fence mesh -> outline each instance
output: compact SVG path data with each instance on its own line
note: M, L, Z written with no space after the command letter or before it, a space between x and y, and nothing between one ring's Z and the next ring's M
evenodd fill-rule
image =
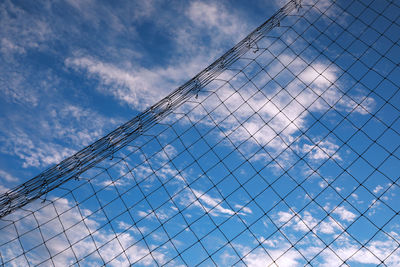
M400 2L393 0L371 0L349 1L305 0L291 1L266 22L204 71L156 105L87 148L0 197L0 265L5 266L198 266L379 266L400 266L400 204L399 200L400 156L400 67Z

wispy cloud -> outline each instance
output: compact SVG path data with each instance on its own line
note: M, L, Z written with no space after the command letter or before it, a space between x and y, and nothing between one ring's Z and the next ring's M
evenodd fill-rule
M378 185L373 189L373 193L376 194L380 192L383 188L383 186L379 185Z
M340 146L332 139L320 140L326 136L305 136L295 139L308 125L310 117L310 112L322 113L332 109L356 113L364 115L373 110L376 101L370 97L363 97L360 92L350 93L346 92L346 83L338 80L341 72L334 62L317 60L303 56L294 56L289 53L281 53L276 56L268 50L260 57L269 63L264 72L254 63L242 71L249 77L254 76L251 82L242 74L227 70L218 78L229 82L219 85L220 81L216 81L206 89L211 91L214 87L219 88L201 104L203 109L195 109L190 115L195 120L202 115L208 114L213 120L202 120L211 125L217 123L222 130L221 137L226 135L237 144L248 141L240 147L246 155L252 151L252 146L259 147L259 145L268 147L269 157L280 155L279 166L289 166L294 154L303 155L308 152L309 158L316 161L329 158L341 160L342 156L338 153ZM280 44L273 47L279 51L285 49L284 45ZM295 145L288 149L288 145L295 141ZM265 159L259 154L258 159ZM298 149L294 149L297 145Z
M178 26L165 23L167 28L160 23L159 27L171 34L169 41L174 50L179 51L174 58L168 59L170 63L167 68L156 65L147 68L139 67L137 63L107 61L88 55L77 55L69 57L65 60L65 65L78 72L84 70L88 77L99 81L99 91L105 94L113 96L123 104L127 104L134 109L142 110L150 105L155 103L211 63L210 58L215 56L222 52L221 48L226 49L246 33L248 27L245 22L240 22L237 15L232 13L223 4L199 2L191 2L185 9L184 14ZM214 37L205 42L204 34ZM152 12L152 7L144 7L148 12ZM169 20L166 18L158 18L156 19Z
M333 219L329 217L321 222L316 218L308 211L304 211L303 214L296 214L290 211L279 211L277 214L277 221L280 225L284 224L285 228L294 229L292 230L305 233L311 231L315 233L319 233L320 232L325 234L329 234L340 233L342 228L340 227L339 222L334 221Z
M302 148L302 153L308 153L310 158L314 160L321 160L330 158L338 160L342 159L338 153L337 153L340 147L336 144L328 140L324 140L322 141L314 141L313 145L308 144L304 144Z
M244 258L244 262L249 266L303 266L304 258L309 259L313 258L312 265L325 266L340 266L346 259L346 262L357 264L377 264L381 263L380 259L385 259L385 265L395 266L400 263L398 259L399 252L395 250L397 244L395 240L386 236L379 240L375 240L368 243L364 248L350 238L346 235L342 236L336 244L331 244L328 249L316 236L310 235L310 237L302 239L302 247L297 250L291 247L289 243L282 236L275 239L262 240L263 246L267 248L268 254L261 248L257 248L252 251ZM245 252L250 250L249 247L237 244L235 248L240 248ZM396 233L390 232L391 236L398 237ZM335 234L332 232L324 232L324 234Z
M36 220L43 223L48 222L41 225L42 234L47 237L47 246L48 252L41 256L41 249L29 253L28 260L32 263L37 264L44 260L44 255L49 253L55 257L57 264L66 265L72 264L76 260L75 256L80 260L89 255L84 261L87 264L99 264L103 260L106 262L111 261L109 266L124 266L137 261L145 266L151 266L155 264L155 259L159 264L165 262L165 256L159 252L152 252L152 256L149 256L149 249L144 246L139 245L131 245L136 241L133 235L128 231L115 233L102 229L98 229L100 225L93 216L89 218L85 218L85 223L83 223L82 213L88 215L92 213L89 209L81 208L81 212L68 199L63 198L54 200L53 205L49 205L35 212L35 217L29 216L18 223L18 227L20 232L25 234L27 230L31 229L32 225L36 225ZM39 244L43 242L39 233L29 235L29 239L25 245L30 247ZM3 258L8 259L18 256L20 249L2 251ZM63 235L59 232L61 225L57 218L61 213L62 223L66 230ZM5 235L3 240L13 238L12 232L4 232ZM18 211L12 214L13 218L17 218L25 213ZM96 250L95 241L101 254L101 260ZM21 259L20 265L25 265L28 263ZM99 249L99 244L104 244L102 245Z
M11 133L6 137L0 137L0 141L4 144L1 149L2 153L11 155L15 155L23 160L22 167L27 168L25 167L33 166L37 167L42 166L46 166L50 164L54 164L59 162L66 157L71 155L76 150L64 147L60 145L55 144L51 144L43 142L38 143L33 141L31 136L21 131L15 133Z
M139 69L135 70L131 69L123 69L116 66L111 63L107 63L88 57L82 57L80 58L67 58L65 62L67 67L71 67L78 71L82 69L87 71L87 74L91 77L99 79L100 83L98 88L100 92L111 95L121 102L121 103L130 105L133 109L143 109L151 104L155 103L163 96L167 94L171 82L163 83L163 81L167 81L169 78L169 70L160 70L161 73L156 70L152 71L145 69ZM162 83L164 87L159 87Z
M0 170L0 178L4 179L7 182L17 182L19 179L15 177L9 173L3 170Z
M221 200L217 197L213 197L208 194L204 193L199 190L192 189L193 194L189 193L187 197L189 198L187 199L183 199L184 203L192 203L193 201L194 206L198 207L202 209L205 209L206 212L208 212L214 216L228 215L232 215L236 213L232 209L226 208L222 206L223 204Z
M200 28L205 28L210 36L214 32L218 32L220 35L215 39L220 39L221 37L226 38L229 36L237 36L238 34L242 34L246 32L246 23L244 23L239 19L237 15L233 14L224 6L219 3L210 3L198 1L194 1L190 3L190 4L186 12L187 17L190 19L193 24Z
M279 248L272 249L268 249L268 254L261 248L256 249L244 258L245 263L249 266L303 266L303 256L309 259L313 258L318 252L319 256L312 262L319 266L340 266L347 258L347 262L358 264L379 264L380 262L379 258L383 259L389 255L394 249L396 246L396 242L390 239L387 239L383 241L374 241L366 246L368 249L363 249L349 241L349 240L342 242L340 247L334 248L335 254L329 249L322 246L318 246L318 241L315 240L307 243L304 249L300 249L301 254L289 245L280 245ZM395 266L400 263L397 256L399 252L395 252L396 255L391 255L384 263L391 266ZM277 243L284 244L287 243L282 240Z
M285 251L289 249L289 247L284 247L274 250L268 250L269 255L262 249L257 249L248 255L244 258L244 262L249 266L255 267L270 266L281 266L286 267L299 266L299 262L297 261L301 259L301 254L293 250L288 250L283 257L280 257Z
M358 216L344 207L342 206L338 206L340 207L335 208L333 212L334 213L340 216L341 219L349 222L355 221L353 220Z
M48 108L48 112L34 117L33 124L28 123L20 125L16 124L12 124L6 129L1 129L0 141L3 145L0 149L2 153L9 155L15 155L23 161L22 166L25 168L30 166L39 167L57 163L71 155L76 151L96 140L104 134L104 130L112 125L116 125L117 121L113 119L109 119L97 113L90 109L84 108L74 105L65 105L62 109Z
M0 39L2 45L0 51L5 54L10 53L24 53L27 49L34 48L38 49L43 48L44 43L52 37L53 35L51 28L44 19L39 16L33 16L28 12L16 4L11 1L3 1L0 5L0 23L2 26L0 30Z
M0 193L4 193L10 190L11 189L5 186L0 184Z

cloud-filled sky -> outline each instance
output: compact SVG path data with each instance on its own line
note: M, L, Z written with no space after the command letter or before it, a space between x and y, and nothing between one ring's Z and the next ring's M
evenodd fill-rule
M44 169L92 142L165 96L204 68L277 10L277 5L260 1L249 5L239 2L224 1L208 2L122 1L113 4L94 1L47 1L40 4L23 1L3 1L0 7L1 17L0 43L1 69L0 73L1 113L0 129L1 151L0 169L18 178L21 183Z
M175 110L159 124L99 165L26 207L11 214L0 225L5 240L0 243L1 260L11 266L26 265L61 266L77 264L84 266L110 265L173 266L203 264L207 266L301 266L305 265L332 266L347 264L354 266L399 265L400 230L399 211L400 122L399 63L400 4L395 1L382 0L354 1L304 0L301 8L285 19L238 60L187 102ZM0 192L5 192L95 141L158 101L206 67L284 5L285 1L171 1L123 1L67 0L36 3L25 1L3 1L0 6Z

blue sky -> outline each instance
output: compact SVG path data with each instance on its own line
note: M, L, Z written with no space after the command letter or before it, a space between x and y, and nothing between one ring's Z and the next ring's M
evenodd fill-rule
M204 68L272 14L278 7L272 3L254 2L253 6L238 2L221 2L215 3L146 1L112 4L94 1L50 1L39 5L24 1L4 1L1 5L1 107L1 170L7 173L3 177L10 177L3 186L10 187L9 182L25 181L44 168L61 160L129 119L170 92Z
M305 14L300 20L297 15L287 18L252 49L209 84L201 92L127 147L83 175L81 180L69 182L45 197L50 201L32 203L26 209L35 211L33 215L21 210L9 216L17 224L1 223L7 242L0 244L3 260L13 264L69 265L78 260L81 266L105 264L117 266L135 263L140 266L199 264L206 266L223 265L273 266L273 259L280 266L304 266L309 259L313 265L332 266L346 262L352 266L377 265L382 260L389 266L398 266L400 237L398 176L400 163L399 79L400 37L399 3L387 1L338 1L336 5L326 0L305 2L299 14ZM268 18L283 5L283 1L253 1L249 4L242 1L134 1L130 2L76 1L46 1L38 5L23 1L5 1L0 4L0 102L0 188L3 192L27 180L96 140L156 102L199 72ZM40 228L29 231L36 222L42 224ZM15 240L17 230L22 237Z

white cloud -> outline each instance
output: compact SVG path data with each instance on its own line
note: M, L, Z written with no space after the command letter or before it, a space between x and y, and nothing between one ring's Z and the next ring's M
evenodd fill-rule
M3 37L1 40L1 43L0 50L3 54L12 53L20 53L22 54L26 52L26 50L22 47L18 45L15 44L7 38Z
M240 19L238 14L219 3L208 3L195 1L183 7L185 16L177 20L179 25L171 25L172 21L163 16L157 17L156 21L163 20L156 25L162 28L162 31L168 32L174 50L178 50L175 57L170 59L167 68L156 64L145 68L131 61L114 62L103 60L86 54L78 53L66 59L64 63L68 67L78 71L85 70L88 77L99 80L99 91L107 95L111 95L122 103L127 104L132 108L141 110L155 103L182 84L211 63L212 59L222 53L248 32L248 26L246 22ZM144 10L152 10L154 5L146 3ZM211 37L205 41L205 35Z
M142 163L137 166L132 171L137 179L142 180L147 180L150 187L153 180L158 178L168 180L173 177L175 180L175 185L178 186L177 190L183 186L184 186L184 178L182 175L169 160L175 156L177 152L176 148L172 145L169 144L159 151L150 156L151 155L141 155ZM121 173L122 179L130 179L130 176L126 176L125 173ZM120 179L118 182L123 183ZM140 151L143 153L145 151Z
M82 69L87 71L89 77L94 77L100 81L99 91L111 95L123 103L130 105L132 108L141 110L155 103L174 89L178 85L178 81L181 82L183 77L188 77L187 73L194 74L194 70L198 69L198 62L194 60L190 62L183 62L179 65L165 68L156 68L152 69L138 68L131 67L127 69L123 69L111 63L105 63L99 60L89 57L75 57L65 59L65 65L78 71Z
M26 73L20 73L20 71L5 71L2 73L0 73L0 93L4 95L4 99L9 102L16 103L20 103L26 105L31 105L35 107L39 104L39 98L40 98L38 93L35 89L30 86L28 87L26 83Z
M300 73L299 78L299 79L307 85L315 84L318 88L327 88L336 81L337 77L336 78L335 70L329 70L327 65L317 62L308 67Z
M338 222L333 220L331 217L327 217L329 218L324 221L323 221L319 224L318 229L321 233L328 234L333 234L339 232L337 231L342 231L342 229Z
M324 262L321 266L335 266L339 265L343 263L343 259L347 259L348 262L364 264L380 264L383 259L385 264L389 266L396 266L400 263L399 258L399 252L394 250L396 246L395 244L396 242L390 239L385 240L373 241L368 244L366 248L362 248L358 245L354 244L349 241L345 241L340 247L333 248L336 254L340 256L340 259L332 253L326 253L329 251L327 250L322 253ZM393 251L394 253L390 255Z
M189 5L184 8L185 20L180 21L179 26L167 29L172 34L174 43L180 52L180 56L177 60L191 61L194 55L202 68L205 67L213 61L209 61L218 57L242 38L251 30L249 26L249 21L234 9L227 5L217 2L192 1Z
M160 158L165 161L166 161L175 157L177 153L177 151L175 147L173 145L169 144L165 146L164 145L162 152L160 152Z
M82 18L90 22L90 24L96 28L104 27L104 22L115 32L125 32L129 26L132 35L132 26L124 23L125 15L129 14L130 21L134 21L138 23L153 16L155 11L157 10L155 5L156 1L152 0L144 1L132 1L124 3L121 3L121 9L117 8L109 8L108 6L99 4L97 1L89 0L67 0L66 2L77 10Z
M94 141L103 135L105 129L115 125L118 121L114 119L110 119L103 116L90 109L80 107L76 105L70 105L66 104L60 108L49 107L47 111L38 116L34 116L30 122L29 119L26 123L17 125L11 125L7 128L1 129L3 136L0 136L0 141L2 144L0 151L5 154L11 155L15 155L23 161L23 167L35 166L36 167L59 163L60 161Z
M373 108L375 107L376 103L376 102L372 97L360 96L352 96L352 98L348 97L349 96L345 96L339 101L340 105L344 106L346 111L351 111L365 115L373 112Z
M321 160L330 158L338 160L342 160L341 159L340 155L336 152L338 151L340 147L336 144L332 142L329 140L325 140L321 141L314 141L313 145L305 144L303 145L302 150L303 153L308 153L309 157L314 160Z
M4 193L10 190L11 189L5 186L0 184L0 194Z
M379 185L378 185L374 188L373 193L375 194L379 193L383 188L383 186Z
M157 251L152 252L152 258L147 247L138 244L134 245L136 241L134 237L128 232L114 232L103 229L97 229L102 225L93 216L89 218L85 218L85 225L82 221L82 217L78 210L71 202L64 198L54 201L54 206L50 205L35 212L35 217L41 225L41 231L46 239L46 246L58 266L64 266L72 264L75 260L73 252L69 249L70 245L65 237L67 236L72 245L72 249L77 257L81 259L86 256L85 264L95 264L101 262L98 253L93 253L96 249L95 245L90 236L95 240L97 248L102 258L112 266L125 266L129 264L128 259L124 256L126 255L131 263L137 261L144 266L151 266L155 263L153 258L161 265L166 259L165 255ZM29 216L16 224L20 233L26 233L34 227L36 227L36 222L33 216ZM32 251L26 255L31 263L36 264L48 257L48 253L39 254L40 250ZM25 247L29 247L33 244L41 243L41 236L39 232L30 233L28 239L22 237ZM19 255L20 250L18 247L13 250L2 250L5 248L0 247L3 258L9 259ZM20 218L26 213L21 211L17 211L7 217L15 219ZM4 240L9 239L14 237L10 227L4 229L10 229L10 232L3 232L4 236ZM64 232L57 218L60 213L63 225L66 230ZM82 213L88 215L92 213L90 210L81 207ZM14 263L20 266L27 264L22 260L19 264L17 258ZM112 259L120 254L123 256ZM32 207L38 208L39 204Z
M42 129L51 132L52 137L69 140L74 146L81 147L88 145L97 139L103 136L105 128L109 128L121 122L118 119L110 118L100 114L90 108L86 108L76 105L70 104L66 104L61 108L52 108L49 113L50 117L48 120L42 120L41 125Z
M305 127L307 112L304 112L305 108L318 111L326 110L326 105L314 103L322 102L325 96L318 98L316 94L309 89L304 91L294 100L287 92L283 91L277 93L278 88L268 88L262 91L264 94L251 95L255 93L244 89L240 91L240 95L235 92L235 90L228 85L224 85L215 92L220 97L215 101L222 101L226 108L219 108L218 112L214 112L210 114L215 122L219 123L219 126L225 130L225 134L232 140L239 143L249 139L253 144L267 146L273 149L270 153L273 155L277 155L287 148L286 144L290 143L297 132ZM309 71L303 75L309 83L316 78L317 90L322 91L331 84L324 78L319 78L318 74L315 70L313 74ZM335 69L321 63L315 63L315 68L321 73L333 80L336 78ZM315 151L312 156L319 159L324 151L330 153L333 149L337 148L335 144L325 141L321 143L323 151ZM301 88L299 81L292 83L288 91L295 95L299 93ZM209 113L218 104L208 101L202 104ZM244 83L241 79L235 79L229 82L236 89L240 88ZM226 118L231 112L235 112L235 116ZM302 67L300 63L296 63L296 68ZM338 159L339 155L332 156ZM288 163L282 162L282 166ZM188 114L194 116L199 114ZM279 138L275 137L279 134Z
M253 213L252 210L248 207L243 206L238 204L235 204L234 207L235 208L239 210L240 209L243 215L244 214L251 214Z
M337 81L341 70L329 61L315 61L304 56L296 57L283 53L277 56L278 60L269 64L266 70L271 76L280 75L278 81L292 81L282 89L278 86L271 83L257 94L253 95L258 89L250 83L246 84L246 80L241 73L237 74L226 70L218 79L229 80L229 84L221 85L220 81L214 81L204 89L215 92L215 97L212 95L201 104L204 110L199 108L188 114L194 121L207 113L214 122L203 120L203 123L216 124L222 129L221 136L227 136L237 144L250 140L239 147L243 154L249 155L253 149L263 145L271 157L281 155L272 166L279 167L289 166L296 150L291 150L298 146L297 154L309 152L309 157L314 160L326 159L330 157L339 161L343 157L337 152L340 147L332 140L316 136L312 136L307 138L303 137L297 140L295 145L288 149L288 144L294 141L298 134L307 127L310 112L324 112L331 108L349 111L353 108L356 113L364 114L373 109L375 101L371 98L366 98L356 94L346 95L339 89L346 88L346 83ZM262 71L252 80L260 88L270 80L269 76ZM280 73L285 67L298 77L296 79L290 74ZM258 155L259 159L269 158ZM193 106L188 105L187 111ZM181 112L185 112L184 107ZM235 116L230 116L232 112Z
M20 180L9 173L3 170L0 170L0 178L5 180L7 182L16 182Z
M226 208L222 207L223 203L221 199L216 197L213 197L200 191L201 190L196 190L192 188L191 191L194 193L188 193L186 197L180 201L183 201L182 204L192 203L193 201L193 205L202 209L214 216L227 215L234 215L235 213L234 211L228 208Z
M151 89L145 80L153 80L155 75L149 72L143 71L143 73L137 74L122 70L111 64L107 64L89 57L83 57L79 58L67 58L65 62L66 66L74 68L77 70L83 69L88 71L89 76L94 76L100 79L103 85L113 87L109 90L105 88L99 88L104 92L112 95L119 100L135 107L143 108L143 100L145 103L154 102L158 100L155 90Z
M339 215L339 217L343 220L347 220L345 221L352 222L357 216L357 215L348 210L344 207L342 206L338 206L340 207L336 207L333 211L333 213Z
M201 27L205 27L208 32L215 30L223 34L228 36L237 35L243 31L245 24L241 23L241 21L237 19L237 17L230 12L223 6L217 3L209 3L198 1L192 1L187 11L187 16L196 26Z
M0 142L4 144L1 149L1 153L15 155L23 160L23 167L35 166L36 167L41 166L45 166L57 163L69 156L72 155L75 150L68 148L55 144L50 144L43 142L34 142L31 137L27 134L23 132L19 131L20 132L10 133L6 138L0 137Z
M277 214L278 216L278 222L282 223L286 223L290 221L294 216L294 213L290 212L279 211Z
M265 253L264 249L258 248L250 253L243 259L247 266L255 267L260 266L303 266L304 257L310 260L314 258L311 264L326 267L342 265L345 259L347 263L362 264L378 264L382 261L389 266L396 266L400 263L399 258L400 253L397 249L398 245L396 241L388 237L380 240L375 240L370 242L363 248L357 243L346 237L342 236L337 244L333 245L331 244L328 248L323 244L314 236L311 238L306 238L296 245L301 254L291 247L289 243L284 238L262 240L264 247L269 254ZM235 248L242 250L244 254L251 249L249 247L238 244L234 244ZM328 231L324 234L334 234L334 232ZM391 233L392 236L398 237L397 233ZM268 241L273 244L272 249Z
M146 212L144 211L138 211L138 215L141 217L151 216L152 211L151 210Z
M283 256L281 256L289 247L283 248L276 250L268 250L269 256L261 249L257 249L245 257L244 261L248 267L259 267L270 266L279 267L277 266L284 267L288 267L299 266L299 260L303 257L299 253L294 250L290 250L286 252Z
M295 214L292 212L279 211L277 214L278 222L282 224L286 224L283 227L292 229L296 231L305 233L311 231L316 234L319 232L326 234L340 233L342 229L338 223L330 217L326 218L325 220L321 222L316 218L308 211L304 211L303 214Z
M51 28L43 18L33 16L27 11L10 1L3 1L0 5L0 23L2 26L0 30L1 49L0 50L3 54L12 53L25 53L26 49L34 48L35 49L42 49L45 42L50 39L53 35Z

